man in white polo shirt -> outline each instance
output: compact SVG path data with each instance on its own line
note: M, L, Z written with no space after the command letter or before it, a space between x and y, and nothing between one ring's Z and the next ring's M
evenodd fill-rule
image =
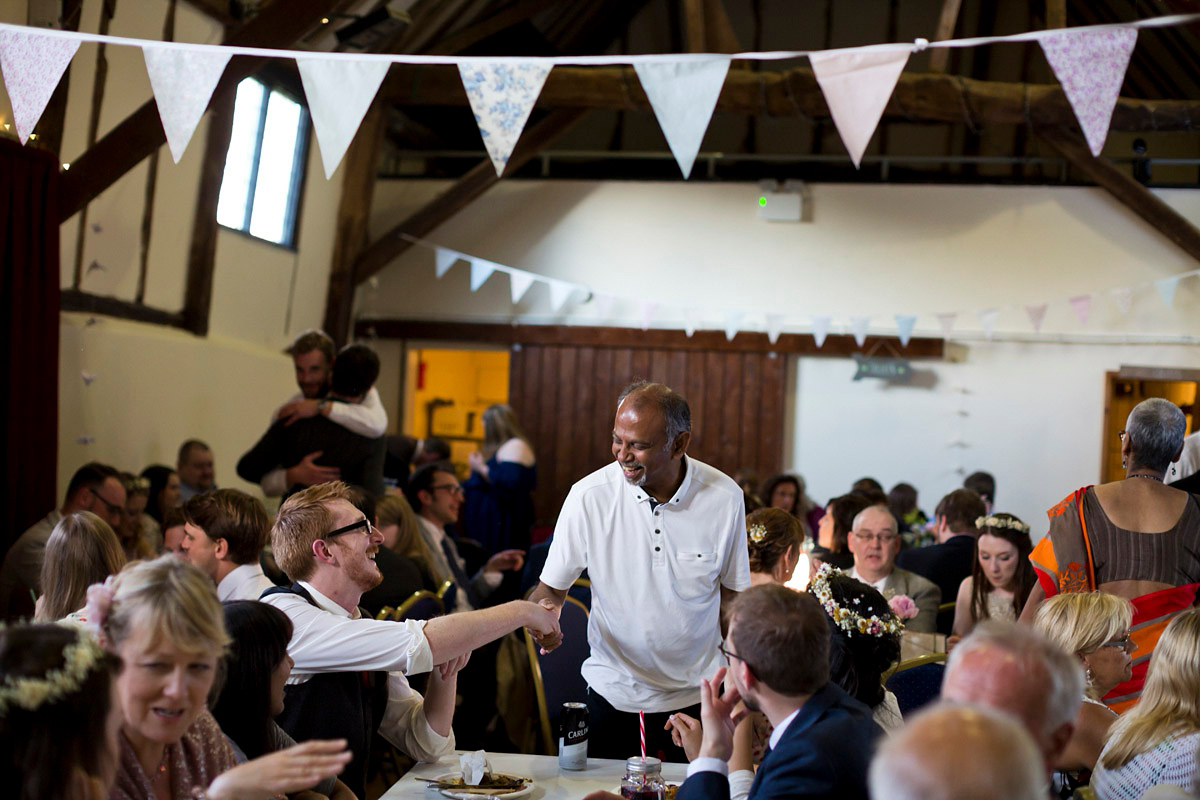
M690 440L690 410L685 399L664 385L642 382L631 385L620 395L613 431L614 462L575 483L564 503L539 585L530 600L549 599L560 608L571 585L586 567L592 583L592 610L587 634L591 652L581 671L587 681L590 717L589 756L624 758L640 752L638 711L644 711L647 753L675 761L687 760L664 729L670 713L682 711L697 718L700 681L718 669L721 602L750 586L743 492L727 475L684 454ZM558 643L548 637L542 643L548 650Z

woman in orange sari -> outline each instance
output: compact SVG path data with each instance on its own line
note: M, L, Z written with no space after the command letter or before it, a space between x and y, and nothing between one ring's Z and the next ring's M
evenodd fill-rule
M1021 620L1031 622L1041 602L1057 593L1102 591L1126 598L1135 606L1131 637L1137 646L1131 679L1117 686L1102 699L1119 713L1135 705L1140 695L1150 657L1161 633L1173 617L1196 604L1200 580L1200 504L1195 496L1166 486L1163 481L1170 462L1179 458L1186 429L1186 418L1179 408L1165 399L1151 398L1134 407L1121 434L1126 479L1078 490L1048 511L1050 530L1029 556L1039 579L1022 611Z

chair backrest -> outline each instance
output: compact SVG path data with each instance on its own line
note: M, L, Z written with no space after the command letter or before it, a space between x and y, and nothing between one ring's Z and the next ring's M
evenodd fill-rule
M552 756L557 752L556 726L564 702L586 702L587 685L581 674L581 666L590 653L587 637L588 609L579 601L569 595L563 605L560 617L563 641L559 647L547 654L541 654L528 629L524 632L531 671L533 675L545 753Z
M411 619L420 620L426 620L443 615L444 609L441 599L431 592L423 590L414 593L397 608L393 618L399 621Z
M886 688L895 694L902 715L906 716L936 699L940 694L945 661L947 657L945 653L936 653L915 658L901 663L885 682Z
M376 620L383 621L393 618L396 612L395 608L391 606L383 606L376 615Z
M939 604L936 620L936 626L937 632L948 636L952 634L952 630L955 616L956 602L952 601Z
M437 591L437 596L441 601L445 613L451 613L455 610L457 602L458 587L452 580L448 579L441 584Z
M568 589L568 595L574 598L580 602L590 611L592 600L592 589L590 580L583 578L579 578Z

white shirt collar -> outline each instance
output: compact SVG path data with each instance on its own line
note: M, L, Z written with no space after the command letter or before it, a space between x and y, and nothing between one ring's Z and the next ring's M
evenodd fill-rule
M769 739L769 746L773 749L778 745L783 735L788 727L793 721L801 709L796 709L783 720L780 724L776 726Z
M352 619L358 619L361 615L357 606L352 613L350 612L323 594L310 583L306 581L297 582L308 591L314 601L321 609L339 616Z
M417 517L419 523L425 531L427 531L432 538L434 542L440 546L441 542L445 537L445 530L434 522L428 519L422 515L418 514Z
M694 471L691 460L687 458L685 454L682 458L684 473L684 479L680 486L671 498L664 503L658 505L676 504L690 492ZM644 488L627 484L627 489L633 492L637 502L649 502L651 496Z

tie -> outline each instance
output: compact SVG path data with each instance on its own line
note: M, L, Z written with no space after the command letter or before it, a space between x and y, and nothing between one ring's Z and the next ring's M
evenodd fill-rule
M472 589L470 580L461 567L457 551L449 537L442 537L441 546L454 580L458 587L462 604L477 607L477 599Z

